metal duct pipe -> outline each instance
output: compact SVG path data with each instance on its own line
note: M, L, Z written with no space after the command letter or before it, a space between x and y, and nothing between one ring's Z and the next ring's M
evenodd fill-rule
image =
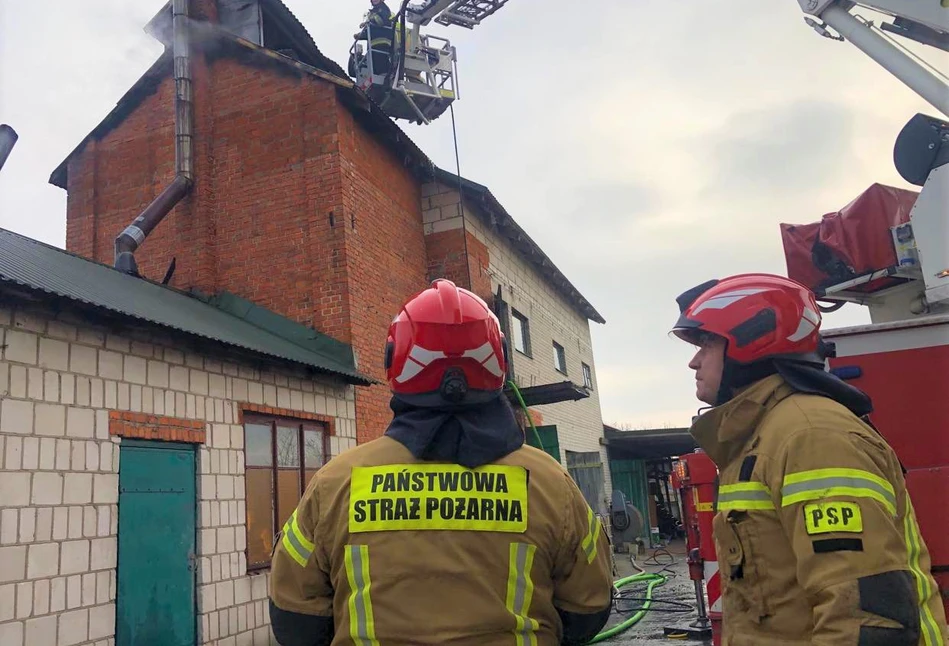
M151 232L191 189L193 185L193 103L189 33L189 0L173 0L172 7L174 75L176 93L175 102L175 129L176 177L115 240L115 267L125 273L139 275L134 253Z
M6 124L0 124L0 168L1 170L18 139L18 135L12 127Z

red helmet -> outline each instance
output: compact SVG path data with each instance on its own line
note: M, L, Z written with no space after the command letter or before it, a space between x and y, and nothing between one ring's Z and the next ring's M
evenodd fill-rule
M697 343L704 332L714 334L727 339L726 358L741 364L747 364L766 358L784 358L820 362L819 356L821 315L814 294L804 286L785 277L768 274L741 274L721 280L709 281L686 292L677 298L680 307L681 315L673 330L677 336L692 343Z
M438 279L427 289L411 298L390 325L386 347L385 366L392 393L404 396L437 395L451 403L475 403L495 397L503 387L507 368L506 344L497 317L480 297L446 279Z

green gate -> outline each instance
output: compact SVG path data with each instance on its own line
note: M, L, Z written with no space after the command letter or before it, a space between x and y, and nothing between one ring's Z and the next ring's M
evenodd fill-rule
M195 453L190 445L123 440L120 451L116 640L116 646L193 646L196 642L195 580L196 490Z
M642 538L646 540L648 546L650 526L649 515L649 506L648 481L645 462L641 460L610 460L609 465L614 489L621 491L626 497L627 501L639 510L643 518L643 525Z
M536 426L537 435L528 425L526 432L527 445L543 450L550 455L560 464L561 461L559 441L556 425ZM543 446L538 445L538 435Z

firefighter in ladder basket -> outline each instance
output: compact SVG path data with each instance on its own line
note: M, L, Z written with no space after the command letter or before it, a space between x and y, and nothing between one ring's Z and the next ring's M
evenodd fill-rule
M947 626L939 589L931 573L930 553L921 537L898 457L867 420L872 405L867 395L825 371L820 334L821 315L813 294L800 284L776 275L747 274L702 284L677 298L681 314L673 333L700 348L689 365L696 373L697 397L713 407L695 421L690 433L720 468L720 482L713 528L723 587L723 643L727 646L785 645L943 646L947 639Z
M384 0L371 0L371 8L360 32L353 35L355 40L368 40L368 48L372 55L372 62L373 72L378 75L388 73L393 53L393 45L396 38L392 12ZM351 57L348 71L351 76L356 76L355 60Z
M315 474L300 503L282 531L273 557L270 603L272 629L281 646L446 644L487 646L583 644L593 638L609 618L612 599L611 556L606 534L567 471L547 454L527 445L503 390L508 352L496 317L481 298L447 280L436 280L430 287L408 301L390 327L384 362L391 390L393 418L384 436L336 456Z

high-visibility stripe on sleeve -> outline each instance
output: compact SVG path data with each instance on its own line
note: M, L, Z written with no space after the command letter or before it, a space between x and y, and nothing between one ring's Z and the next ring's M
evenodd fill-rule
M298 524L297 519L297 512L295 510L283 527L283 532L282 543L288 555L302 567L305 567L314 549L314 544L305 537Z
M536 632L539 627L539 622L528 615L534 589L531 573L536 546L523 543L512 543L510 547L509 568L506 603L508 611L515 617L515 628L514 632L516 646L537 646Z
M600 529L600 524L592 509L588 507L588 531L581 545L583 551L586 556L588 564L593 562L597 554L597 545Z
M720 486L718 490L718 510L722 511L733 510L774 510L775 506L768 488L764 483L756 482L742 482L734 484Z
M368 545L346 545L344 556L346 573L351 592L348 598L348 605L350 620L350 634L355 646L379 646L375 633L374 620L370 594L371 587Z
M928 576L922 571L920 563L922 539L914 521L912 504L907 494L907 507L904 522L905 541L907 546L909 566L916 582L919 604L921 632L925 646L944 646L944 642L942 632L934 617L929 604L935 592Z
M896 515L896 498L893 486L887 480L865 470L841 468L831 468L799 472L786 475L783 482L782 493L782 507L801 502L839 496L869 498L879 501L892 515Z

